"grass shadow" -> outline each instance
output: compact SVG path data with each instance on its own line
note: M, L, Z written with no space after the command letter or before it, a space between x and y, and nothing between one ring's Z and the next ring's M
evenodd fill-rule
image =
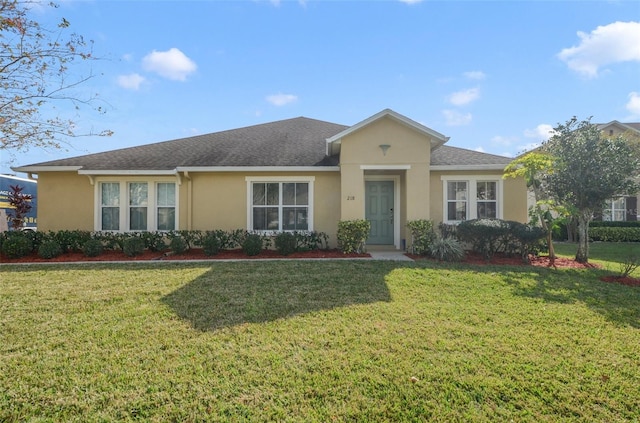
M593 311L600 314L610 321L620 325L640 328L640 289L619 284L603 282L599 278L608 273L602 270L594 269L569 269L523 268L504 272L504 281L512 286L515 295L532 298L538 298L546 302L559 303L582 303Z
M386 263L376 264L373 273L371 261L366 264L356 261L338 261L316 262L290 261L286 262L242 262L211 266L211 270L162 298L180 318L190 322L195 329L207 331L249 323L261 323L322 310L328 310L351 305L391 301L391 296L383 277L394 267Z

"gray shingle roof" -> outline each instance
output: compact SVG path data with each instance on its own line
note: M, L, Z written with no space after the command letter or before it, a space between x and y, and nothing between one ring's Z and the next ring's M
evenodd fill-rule
M512 158L496 155L455 147L443 145L433 150L431 157L431 166L472 166L495 165L506 165L512 161Z
M339 156L326 156L326 139L346 130L348 126L302 117L290 119L219 132L93 154L27 165L22 168L77 166L86 171L97 170L128 171L173 170L179 167L292 167L339 166ZM431 164L437 166L462 166L505 165L511 162L510 158L444 145L433 150Z
M347 126L301 117L290 119L208 134L99 153L40 163L28 166L82 166L84 170L170 170L178 167L245 166L338 166L338 157L326 157L326 138L345 130Z

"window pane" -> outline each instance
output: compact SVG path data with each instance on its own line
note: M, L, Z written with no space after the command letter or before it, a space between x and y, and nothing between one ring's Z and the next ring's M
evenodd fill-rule
M102 195L102 206L119 206L120 192L119 194L120 183L101 183Z
M477 202L477 218L497 218L496 207L496 202Z
M454 221L459 221L466 220L467 213L466 212L466 202L449 202L448 207L447 220Z
M308 207L285 207L283 210L283 230L308 230Z
M253 205L265 205L266 203L266 184L262 183L253 183Z
M267 200L266 204L269 205L279 205L279 183L268 183L267 185L266 183L267 196Z
M477 200L496 200L496 182L477 182Z
M130 207L130 225L129 229L134 230L147 231L147 207Z
M175 198L175 183L157 183L157 206L175 206L176 203Z
M278 207L253 207L253 230L278 230L279 228Z
M157 211L157 230L164 231L175 230L175 207L159 207Z
M148 188L147 183L129 183L129 205L134 206L146 206L148 199Z
M309 205L309 184L307 183L297 183L296 186L296 205Z
M119 207L102 207L102 219L101 230L115 231L119 231Z
M282 204L285 205L295 205L296 203L296 184L294 183L283 183L283 189L282 187L283 195L283 200Z
M467 189L466 182L448 182L448 197L447 197L449 201L458 200L467 200Z

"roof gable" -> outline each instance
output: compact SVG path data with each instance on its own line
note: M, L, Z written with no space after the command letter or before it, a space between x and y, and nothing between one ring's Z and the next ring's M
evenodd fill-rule
M390 109L385 109L376 114L328 138L327 139L327 155L336 154L339 152L339 145L343 138L375 122L385 118L389 118L406 126L424 135L430 139L432 149L437 147L447 142L449 138L442 134L404 116Z

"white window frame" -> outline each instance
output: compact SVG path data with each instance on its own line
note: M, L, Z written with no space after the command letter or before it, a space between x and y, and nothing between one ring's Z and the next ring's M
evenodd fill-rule
M627 217L627 202L626 197L616 197L608 200L603 210L602 217L602 221L626 221ZM622 212L622 220L615 220L615 212ZM616 201L620 201L618 200L623 200L623 208L616 208Z
M478 200L477 195L477 182L496 182L496 218L503 219L503 210L504 206L503 195L503 181L501 175L443 175L441 178L443 190L443 211L442 222L449 224L458 224L462 220L448 220L448 182L467 182L467 220L477 219L477 204Z
M262 176L249 176L245 178L246 184L247 201L246 205L247 211L247 231L263 233L294 232L290 230L282 230L282 210L284 206L282 204L282 194L279 198L279 230L253 230L253 183L278 183L280 191L282 190L282 183L308 183L308 210L307 219L308 227L306 232L310 232L314 230L314 188L315 176L309 176L300 177L292 176L270 177Z
M107 232L143 232L140 230L130 230L130 219L129 214L131 205L129 203L129 187L131 183L146 183L148 195L147 200L147 227L146 232L160 231L157 228L157 215L158 211L157 196L158 183L170 183L175 185L175 222L174 226L176 230L178 229L179 215L179 189L180 185L175 178L135 178L135 177L124 179L103 177L105 178L96 178L94 190L95 194L94 230L102 232L102 184L109 183L116 183L120 185L119 213L119 230L115 231L103 230ZM168 232L164 230L160 232Z

